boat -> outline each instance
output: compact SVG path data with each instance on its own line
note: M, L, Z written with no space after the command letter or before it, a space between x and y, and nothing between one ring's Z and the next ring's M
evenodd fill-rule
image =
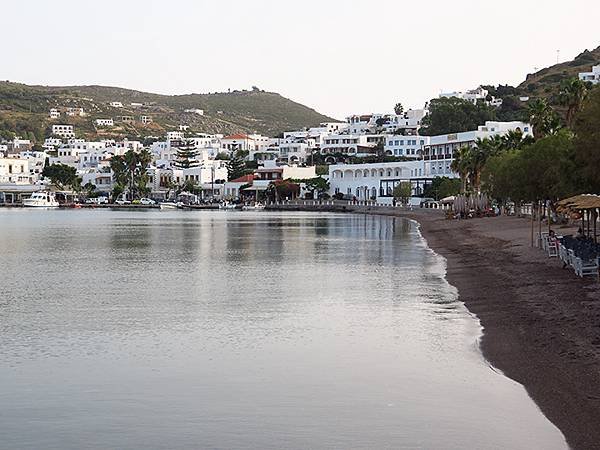
M228 202L223 202L219 204L219 209L224 210L234 210L238 208L238 205Z
M250 211L263 210L265 209L265 205L261 203L253 203L255 204L245 205L244 205L242 209L246 211Z
M163 210L176 209L181 208L182 205L179 201L178 203L174 202L160 202L159 205L160 209Z
M40 207L45 208L58 207L59 204L55 197L54 193L45 191L41 191L37 192L34 192L31 197L27 198L23 200L23 206L28 207Z

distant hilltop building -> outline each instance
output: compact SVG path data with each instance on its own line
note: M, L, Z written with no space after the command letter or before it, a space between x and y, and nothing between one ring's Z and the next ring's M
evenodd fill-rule
M110 127L114 126L114 121L111 117L110 119L96 119L95 124L96 122L96 126L103 127Z
M143 115L141 116L140 117L140 122L143 124L148 124L152 122L153 122L153 120L151 116Z
M184 112L187 113L196 114L202 116L204 115L204 110L200 109L185 109Z
M579 73L579 79L586 82L591 82L592 84L596 84L600 83L600 65L595 65L597 66L593 66L591 72L585 72Z
M50 119L56 119L60 118L61 113L56 108L52 108L51 110L50 108L49 115Z
M456 92L442 93L438 96L441 98L450 98L455 97L461 99L466 100L476 105L480 100L491 106L500 107L503 103L502 99L497 99L493 97L488 101L489 91L481 87L476 88L478 89Z
M109 106L116 108L123 108L123 106L122 102L118 102L114 101L109 103Z
M66 110L66 115L70 117L74 117L78 116L79 117L83 117L85 116L85 112L83 108L79 107L68 107Z
M58 136L64 137L66 138L70 138L75 136L74 131L74 127L71 125L59 124L61 125L52 125L52 134Z

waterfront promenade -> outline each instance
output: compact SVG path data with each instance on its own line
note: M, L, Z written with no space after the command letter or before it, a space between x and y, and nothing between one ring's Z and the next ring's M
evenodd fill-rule
M447 280L458 289L460 297L470 311L478 316L485 330L480 347L492 365L523 385L548 418L560 428L573 448L582 449L600 448L600 393L598 389L600 377L600 284L593 280L577 278L570 270L564 269L556 258L550 259L538 249L530 247L530 221L514 217L501 217L461 220L446 220L442 211L342 204L318 205L304 204L270 206L274 209L331 211L401 216L418 221L423 235L432 249L447 259ZM572 230L558 230L564 235Z

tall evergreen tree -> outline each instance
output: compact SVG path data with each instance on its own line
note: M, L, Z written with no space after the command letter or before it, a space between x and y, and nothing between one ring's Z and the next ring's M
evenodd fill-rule
M173 164L176 168L185 169L199 166L199 162L197 159L199 153L195 145L188 142L186 142L178 147L177 150L176 158Z
M229 161L227 161L226 165L228 172L228 181L239 178L245 175L246 171L246 166L243 158L236 154L231 157Z

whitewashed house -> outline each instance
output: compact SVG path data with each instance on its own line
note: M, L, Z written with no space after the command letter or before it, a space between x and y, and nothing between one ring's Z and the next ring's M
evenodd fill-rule
M32 184L33 178L29 166L30 162L27 158L19 157L0 157L0 183L5 184Z
M204 115L204 110L200 109L185 109L184 112L187 113L194 114L202 116Z
M596 84L600 83L600 65L595 65L597 66L593 66L591 71L589 72L585 72L579 73L579 79L583 81L593 83L591 84Z
M54 120L60 118L61 113L60 113L58 109L54 108L51 108L49 112L49 118Z
M391 134L386 136L384 148L386 154L390 156L415 158L417 159L421 158L424 147L428 144L430 139L429 136L411 135L406 135L408 136Z
M68 107L66 110L66 115L70 117L83 117L86 115L84 109L85 108L77 107Z
M59 125L52 125L52 135L60 136L63 137L67 138L71 138L75 136L74 132L74 128L73 125L70 125L63 124Z
M95 124L96 122L96 126L101 127L113 127L114 125L114 120L111 118L107 119L96 119Z

